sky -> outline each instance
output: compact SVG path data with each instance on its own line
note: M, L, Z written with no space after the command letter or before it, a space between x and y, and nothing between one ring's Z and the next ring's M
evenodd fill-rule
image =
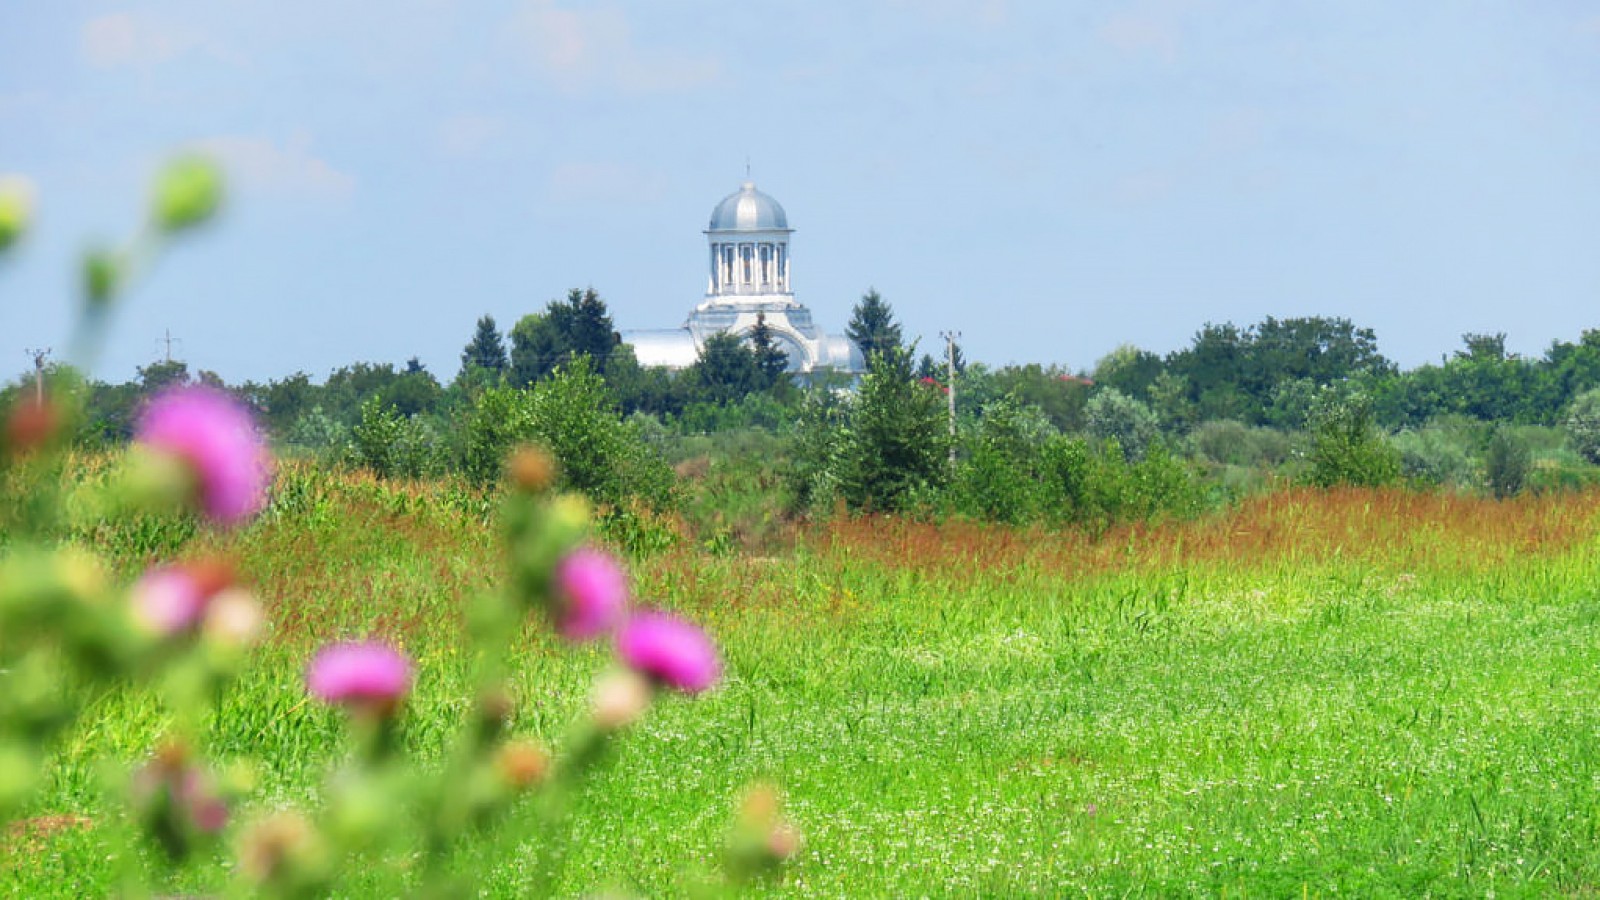
M97 378L122 381L166 352L236 383L418 357L443 380L454 376L477 318L491 313L504 330L573 287L596 287L621 330L676 327L705 293L708 214L749 172L789 212L796 294L826 331L841 333L860 294L876 287L923 350L939 351L941 330L959 330L966 356L994 365L1036 362L1084 370L1123 343L1163 354L1185 346L1203 324L1313 315L1345 317L1376 331L1382 352L1406 367L1441 359L1469 332L1507 332L1509 349L1532 357L1600 322L1600 7L1591 2L1500 0L855 0L851 2L250 0L101 3L0 0L0 173L25 173L36 187L38 227L0 268L0 373L28 369L27 349L65 347L77 299L77 259L90 244L123 240L141 225L150 176L173 154L199 150L218 158L231 179L226 212L205 232L175 244L118 304L112 341L92 367Z

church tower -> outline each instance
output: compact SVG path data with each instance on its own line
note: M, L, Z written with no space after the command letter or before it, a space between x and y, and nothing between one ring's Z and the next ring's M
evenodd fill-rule
M806 373L825 368L853 373L865 370L859 349L844 336L822 334L813 323L810 310L796 300L792 286L790 240L793 230L781 205L748 180L714 207L707 229L709 271L705 296L690 314L682 330L627 332L622 339L631 344L641 365L660 365L680 369L692 365L706 339L717 333L747 334L762 316L787 356L791 372Z

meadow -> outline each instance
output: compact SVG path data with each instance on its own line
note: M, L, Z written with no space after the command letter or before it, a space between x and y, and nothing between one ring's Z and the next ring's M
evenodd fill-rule
M708 891L738 792L756 779L779 783L806 843L765 891L777 896L1583 896L1600 893L1600 641L1600 492L1490 500L1444 493L1339 489L1273 491L1196 521L1115 528L1102 535L874 516L800 528L791 546L758 553L712 552L690 542L630 560L637 595L702 622L721 645L727 677L712 694L658 703L583 791L567 857L553 862L535 852L543 837L530 814L463 848L453 864L476 873L488 895L620 893L666 897ZM417 659L416 688L405 713L405 742L418 754L435 757L467 709L471 678L462 635L463 605L503 568L493 502L446 482L397 483L290 467L266 513L241 532L198 532L181 553L232 555L269 610L273 635L206 727L215 758L256 760L252 799L241 815L314 800L330 764L346 752L337 712L306 701L301 675L312 649L331 638L381 634ZM104 801L97 756L139 761L162 733L165 715L153 698L130 690L100 699L60 746L47 789L0 847L0 886L14 897L105 896L127 865L157 868ZM529 629L516 650L517 731L559 747L606 655ZM145 529L85 534L133 573L168 536ZM350 896L391 896L404 890L413 872L359 862L346 872ZM170 885L179 892L214 892L228 876L220 859Z

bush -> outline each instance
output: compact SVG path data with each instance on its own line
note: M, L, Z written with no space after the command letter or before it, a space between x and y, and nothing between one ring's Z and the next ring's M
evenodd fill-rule
M634 498L653 510L664 510L674 499L674 475L661 456L647 444L636 425L624 422L604 380L593 371L586 357L580 357L530 388L489 388L479 396L464 426L463 473L480 486L496 482L503 473L503 461L512 448L525 443L540 444L560 463L560 484L587 495L594 502L622 510Z
M1088 430L1091 435L1102 440L1114 440L1127 460L1132 461L1142 457L1146 449L1159 433L1159 424L1156 416L1145 403L1125 395L1113 388L1104 388L1087 402L1085 413Z
M1321 487L1344 485L1359 486L1382 486L1394 483L1400 476L1400 455L1385 439L1374 423L1369 400L1361 394L1342 394L1332 389L1324 389L1311 414L1312 433L1311 470L1306 478L1311 484Z
M435 432L420 418L403 416L391 405L375 396L362 403L360 423L351 430L349 459L352 464L367 469L382 478L406 477L419 478L437 474L441 471L443 459Z
M1464 439L1457 430L1431 426L1420 429L1408 429L1395 436L1393 444L1400 455L1401 471L1406 479L1417 484L1461 488L1475 483L1476 469L1470 440Z
M1578 395L1569 406L1563 423L1573 448L1590 463L1600 464L1600 388L1595 388Z
M1527 483L1531 469L1531 454L1525 441L1506 429L1496 429L1487 449L1485 457L1485 479L1495 499L1505 499L1521 493Z

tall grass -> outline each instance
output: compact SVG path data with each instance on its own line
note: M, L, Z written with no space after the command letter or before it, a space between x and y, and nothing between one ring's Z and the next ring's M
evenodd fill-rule
M782 782L808 843L774 894L802 896L1035 895L1585 895L1600 890L1599 750L1600 493L1490 500L1448 495L1354 490L1268 494L1200 521L1119 528L1096 540L1068 533L883 518L845 519L801 533L795 550L774 556L716 554L688 544L634 562L639 591L650 601L691 611L717 634L729 664L727 685L701 702L674 701L656 708L581 800L607 813L579 836L559 889L570 896L611 888L655 896L686 893L719 850L730 798L752 777ZM268 516L241 534L202 534L194 551L235 553L273 613L274 639L209 725L221 755L261 757L255 805L263 810L317 795L325 763L343 752L334 715L301 701L300 674L308 648L331 637L381 633L403 643L420 663L406 739L425 756L442 752L443 735L462 712L471 676L459 639L462 602L499 571L491 501L444 483L397 484L291 469ZM92 755L140 756L161 728L153 700L128 692L106 700L67 741L33 820L0 849L0 886L19 896L105 895L120 828L99 798ZM604 655L561 652L533 629L519 645L518 686L527 703L515 729L556 743ZM515 819L502 839L473 845L463 856L497 896L517 896L535 884L532 819ZM405 889L411 873L374 867L357 875L357 892L384 897ZM217 870L196 874L195 892L221 883Z

